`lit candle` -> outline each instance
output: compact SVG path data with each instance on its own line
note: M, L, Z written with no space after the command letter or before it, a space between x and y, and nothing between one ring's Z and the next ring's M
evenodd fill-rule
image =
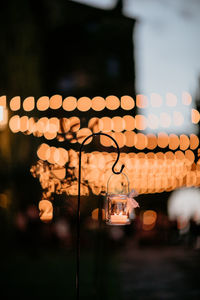
M111 215L111 220L110 218L111 223L121 224L125 224L129 223L129 220L127 216L125 215Z

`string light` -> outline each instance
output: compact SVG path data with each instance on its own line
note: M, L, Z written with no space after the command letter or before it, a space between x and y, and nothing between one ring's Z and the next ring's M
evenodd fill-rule
M26 111L32 111L34 109L35 105L35 101L34 97L30 97L32 96L25 98L23 102L23 109Z
M121 108L124 110L130 110L134 108L135 104L135 102L133 98L129 96L125 96L127 95L121 97Z

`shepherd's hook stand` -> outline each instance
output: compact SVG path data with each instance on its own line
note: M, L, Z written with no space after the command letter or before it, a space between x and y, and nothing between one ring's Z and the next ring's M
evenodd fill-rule
M79 281L80 273L80 196L81 176L81 159L82 149L85 143L89 138L102 135L106 136L112 140L115 144L117 148L117 157L112 167L112 172L115 174L120 174L124 168L124 165L122 165L120 171L115 171L114 169L118 161L120 156L120 152L119 147L115 139L111 136L105 133L93 133L85 138L80 147L79 154L79 162L78 189L78 196L77 215L77 241L76 250L77 248L76 259L77 263L76 268L76 299L79 300L80 292L80 285Z

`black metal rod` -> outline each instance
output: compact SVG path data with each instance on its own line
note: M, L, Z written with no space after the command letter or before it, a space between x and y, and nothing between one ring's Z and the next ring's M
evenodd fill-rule
M119 147L115 139L111 136L105 133L93 133L85 138L83 142L81 144L79 152L79 163L78 182L78 195L77 214L77 238L76 251L77 249L76 256L76 299L79 300L80 292L80 280L79 282L80 276L80 197L81 177L81 159L82 149L85 143L89 138L102 135L106 136L111 139L112 139L115 144L117 148L117 157L112 167L112 172L115 174L120 174L124 168L124 165L122 165L120 171L115 171L114 169L118 161L120 156L120 152Z

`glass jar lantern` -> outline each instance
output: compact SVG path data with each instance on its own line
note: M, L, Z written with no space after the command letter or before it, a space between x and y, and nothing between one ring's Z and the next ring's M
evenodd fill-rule
M105 207L105 211L106 223L109 225L127 225L131 223L130 219L128 205L129 183L128 177L123 173L119 174L112 174L109 179L107 185L107 190Z

